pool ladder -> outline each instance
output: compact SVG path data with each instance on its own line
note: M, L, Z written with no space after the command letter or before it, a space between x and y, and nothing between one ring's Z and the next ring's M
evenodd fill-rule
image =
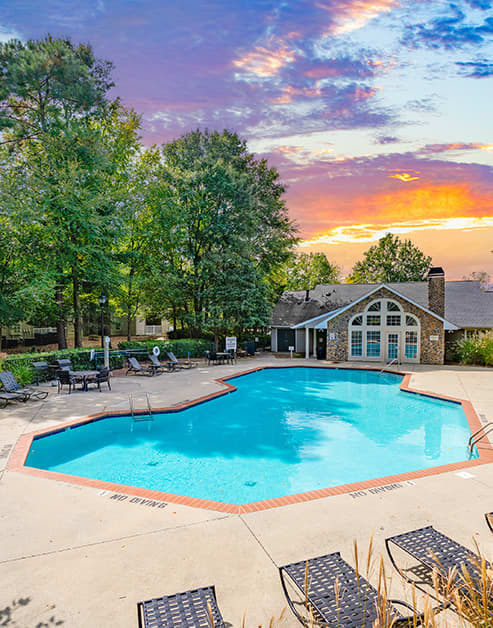
M393 358L391 361L386 364L385 365L380 371L379 374L381 374L386 371L389 367L396 363L398 363L398 358Z
M469 454L471 454L475 445L493 430L493 422L488 422L471 435L468 442L468 448Z
M135 415L134 407L134 403L133 396L129 394L129 406L131 415L133 421L146 421L153 420L152 410L148 392L146 394L147 410L147 414Z

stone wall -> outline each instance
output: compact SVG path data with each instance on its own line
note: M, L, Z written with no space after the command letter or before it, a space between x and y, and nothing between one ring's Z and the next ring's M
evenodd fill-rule
M443 323L439 320L385 288L382 288L375 293L358 303L327 323L327 359L333 361L348 361L348 328L349 320L356 314L363 312L369 303L380 298L388 298L397 302L402 306L404 311L417 317L420 322L420 362L424 364L443 364L444 356L444 336ZM430 340L430 336L438 336L438 341ZM331 333L335 335L335 340L330 339Z

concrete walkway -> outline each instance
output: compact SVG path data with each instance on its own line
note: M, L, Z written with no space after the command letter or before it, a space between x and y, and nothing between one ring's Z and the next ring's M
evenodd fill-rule
M493 558L493 536L484 524L483 513L493 509L493 465L478 466L464 476L453 472L420 479L392 490L341 495L249 514L234 515L170 504L150 504L95 489L4 471L12 447L22 434L101 411L121 410L128 407L128 393L145 403L145 392L150 392L153 407L166 406L220 390L214 379L260 365L288 363L269 357L241 361L235 366L210 366L153 378L135 377L115 377L110 391L57 395L53 388L46 402L12 404L0 412L0 609L11 609L12 626L33 627L52 618L71 628L107 627L136 628L136 601L215 583L222 615L233 626L239 626L246 611L246 626L268 625L271 617L279 618L286 605L279 584L278 565L338 550L353 565L353 540L357 540L363 555L373 533L376 556L384 551L383 539L393 534L430 524L473 549L473 536L489 558ZM405 369L413 373L411 387L470 400L483 421L493 421L493 369L413 366ZM410 600L410 592L386 561L387 575L392 579L392 596ZM299 626L289 609L276 625ZM442 625L456 626L454 614L443 614Z

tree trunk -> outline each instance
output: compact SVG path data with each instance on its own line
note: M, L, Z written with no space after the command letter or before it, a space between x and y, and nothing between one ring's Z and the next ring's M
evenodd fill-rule
M55 298L59 313L59 317L56 322L57 334L57 342L59 350L67 349L66 328L66 323L63 312L64 312L63 293L61 288L56 288Z
M2 349L2 327L0 324L0 352Z
M128 292L127 299L127 340L130 341L131 339L131 334L132 312L132 294L133 282L134 268L131 266L129 274Z
M74 319L74 346L77 348L82 346L82 329L81 312L80 303L79 284L79 280L75 266L72 269L73 303Z

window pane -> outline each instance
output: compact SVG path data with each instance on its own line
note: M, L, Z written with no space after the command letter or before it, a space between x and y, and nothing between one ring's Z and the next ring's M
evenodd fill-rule
M372 326L379 326L381 318L380 315L367 315L367 325Z
M352 322L352 325L357 326L361 326L363 323L363 317L364 316L360 315L354 318Z
M352 331L351 336L351 356L362 356L362 331Z
M401 316L399 315L387 315L386 319L387 321L387 326L400 326L401 324Z
M376 302L372 304L369 306L368 311L380 311L381 309L381 302Z
M391 301L387 302L387 311L392 311L390 312L396 311L400 311L400 307L394 302L389 302Z
M396 359L398 356L398 351L399 335L393 333L388 335L388 359Z
M417 326L417 322L415 318L411 316L407 315L406 318L406 326Z
M380 357L380 331L367 331L367 357Z
M417 356L417 349L418 339L416 331L406 331L405 344L405 357L409 359L415 359Z

